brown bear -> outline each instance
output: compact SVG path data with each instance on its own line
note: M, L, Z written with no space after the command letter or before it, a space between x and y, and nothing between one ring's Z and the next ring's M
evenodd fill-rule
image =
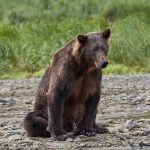
M95 121L97 111L97 107L100 99L100 87L102 76L102 71L101 69L106 67L108 63L107 59L108 49L109 49L108 42L111 32L110 28L106 28L103 32L96 32L88 33L84 35L79 35L73 40L68 43L62 48L55 53L53 57L51 66L47 70L40 83L38 88L36 98L33 112L28 113L24 120L24 127L27 132L27 136L32 137L52 137L57 140L64 140L68 137L72 135L73 130L74 134L90 136L94 135L96 133L107 133L108 129L97 125ZM76 127L76 130L73 128Z

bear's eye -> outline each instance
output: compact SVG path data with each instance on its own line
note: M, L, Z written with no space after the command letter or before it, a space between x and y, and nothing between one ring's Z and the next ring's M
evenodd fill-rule
M103 46L102 46L99 48L103 51L106 51L106 48Z

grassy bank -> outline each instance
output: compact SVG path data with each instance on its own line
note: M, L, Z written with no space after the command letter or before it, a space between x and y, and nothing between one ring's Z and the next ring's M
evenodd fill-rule
M143 74L148 72L143 69L138 67L139 66L133 67L128 67L124 65L118 64L114 64L112 65L108 65L108 66L104 71L103 69L103 74L106 75L123 75L127 74L125 75L138 74ZM42 77L44 74L46 70L47 69L43 68L38 71L32 72L25 71L21 72L23 71L18 72L18 69L14 70L9 73L4 73L0 75L0 79L10 79L25 78L38 77Z
M102 0L92 0L80 1L60 0L56 1L52 0L36 0L32 1L28 0L0 0L0 78L40 76L48 65L54 52L59 48L72 39L78 34L85 33L92 31L100 31L109 26L112 28L112 35L110 41L111 49L109 55L110 65L105 72L105 74L142 73L150 73L150 15L150 0L109 0L108 1Z

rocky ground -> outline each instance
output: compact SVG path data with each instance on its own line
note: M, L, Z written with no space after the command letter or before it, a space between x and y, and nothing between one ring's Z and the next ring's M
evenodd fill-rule
M32 150L44 149L51 150L55 149L74 150L97 150L101 149L112 150L116 150L145 149L150 150L150 74L146 75L122 76L111 76L103 78L102 91L101 101L99 105L98 113L97 118L97 122L109 128L110 134L98 135L91 137L78 136L73 139L69 138L65 141L61 142L54 141L50 138L45 139L43 138L27 138L24 130L22 126L22 122L24 117L27 112L31 111L33 107L34 101L35 92L40 79L34 79L36 78L29 79L7 80L0 80L0 150L14 149L21 150L27 150L34 149Z

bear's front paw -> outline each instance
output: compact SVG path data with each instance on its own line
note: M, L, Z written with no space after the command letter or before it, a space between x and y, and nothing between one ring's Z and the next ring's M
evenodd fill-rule
M101 126L95 125L94 129L96 133L102 134L109 133L109 130L106 128Z
M91 129L85 129L78 131L78 133L76 134L81 135L90 136L94 136L95 135L95 131Z

